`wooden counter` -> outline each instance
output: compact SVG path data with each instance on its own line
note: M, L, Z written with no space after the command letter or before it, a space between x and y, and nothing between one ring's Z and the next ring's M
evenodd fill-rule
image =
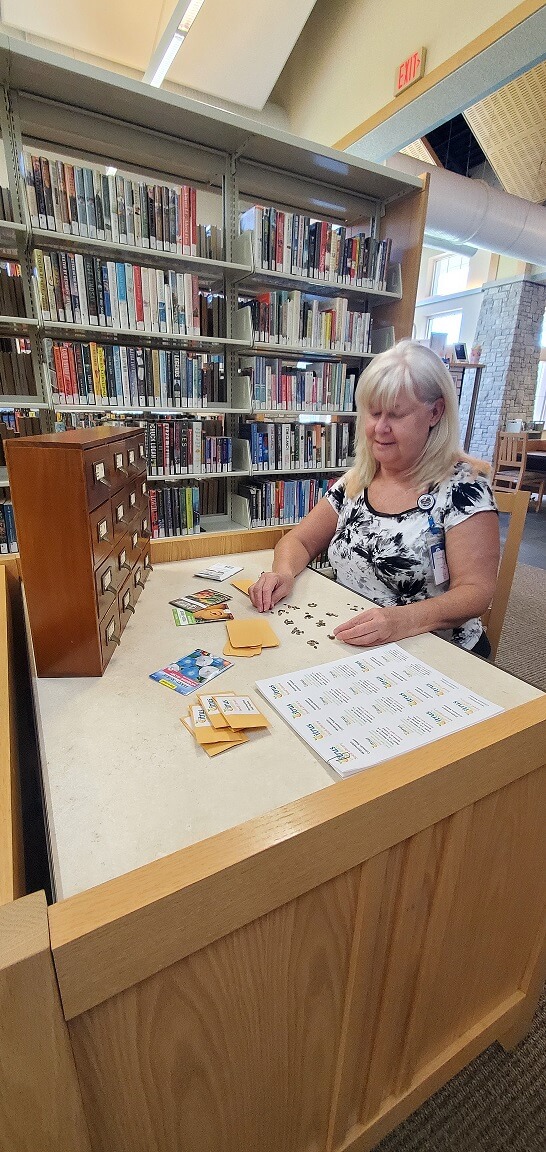
M211 760L179 722L194 697L183 697L149 679L149 674L199 647L220 656L227 637L223 623L184 628L175 627L169 600L207 585L192 574L204 566L202 559L157 565L141 597L138 612L132 619L104 677L91 679L38 679L37 690L45 756L49 825L53 843L55 888L59 899L81 891L339 781L272 709L263 704L272 732L254 733L248 744ZM298 578L290 603L298 606L288 612L281 603L268 618L282 643L252 659L233 659L234 666L215 681L212 690L255 692L255 681L355 653L327 634L366 602L318 573L308 570ZM542 693L429 634L403 642L408 650L507 709L539 697ZM232 596L230 604L236 617L256 616L248 597L227 583L213 586ZM271 566L271 551L232 557L252 577Z
M185 700L148 679L148 673L197 646L198 639L217 652L222 625L175 630L166 601L187 588L192 565L170 564L153 572L123 645L102 681L41 682L38 688L48 763L46 777L58 886L78 893L47 909L38 893L0 908L0 1133L19 1152L196 1152L365 1152L493 1040L512 1046L528 1029L545 974L546 696L432 636L412 639L406 647L506 707L501 715L333 785L333 777L274 715L271 734L257 736L242 748L207 761L178 722ZM282 615L271 619L283 643L265 657L240 662L215 682L223 688L245 687L272 671L320 663L340 653L322 627L298 637ZM306 573L297 586L294 616L350 612L353 597L316 574ZM266 566L265 554L241 560L249 574ZM238 616L250 611L248 601L234 597ZM307 643L320 634L318 651Z

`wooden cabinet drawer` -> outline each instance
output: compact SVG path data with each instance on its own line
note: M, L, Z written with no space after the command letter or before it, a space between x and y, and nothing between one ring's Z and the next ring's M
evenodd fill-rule
M138 532L140 550L142 550L150 538L150 524L149 511L147 507L144 513L140 513L135 525Z
M129 477L132 478L141 473L146 472L147 468L144 440L144 432L133 437L126 441L127 457L127 469Z
M117 570L119 574L118 583L125 580L130 573L137 557L138 536L133 547L131 533L127 533L122 539L116 547L115 551Z
M117 596L112 606L99 623L101 652L103 664L103 670L111 658L115 649L120 642L121 630Z
M139 520L137 519L130 527L128 534L127 555L127 561L132 567L139 557L142 551L142 541L139 532Z
M140 475L137 485L137 502L140 508L143 513L148 513L149 508L148 489L147 479L145 475Z
M126 490L129 510L130 520L132 522L139 512L140 508L139 494L140 492L140 480L135 478L128 486Z
M143 570L143 582L145 583L153 569L151 564L150 545L148 541L141 554L141 559Z
M110 496L113 486L113 452L111 443L106 442L84 452L84 463L89 509L92 510L102 503Z
M94 568L98 567L107 557L112 549L114 542L114 535L110 501L108 500L96 508L90 513L89 520L91 535Z
M112 490L117 491L128 483L129 476L127 460L127 445L122 442L113 444L112 457Z
M128 489L124 488L114 495L111 500L111 505L113 526L114 540L119 541L128 531L134 515L129 506L129 494Z
M139 557L134 567L131 577L131 582L134 598L134 602L136 603L145 585L145 578L144 563L142 557Z
M132 571L127 576L118 593L118 606L121 631L123 631L131 616L135 610L134 606L136 601L134 585L133 586Z
M120 576L117 565L116 554L112 551L109 556L95 571L95 584L99 619L101 619L111 607L113 603L117 601L117 595L120 584Z

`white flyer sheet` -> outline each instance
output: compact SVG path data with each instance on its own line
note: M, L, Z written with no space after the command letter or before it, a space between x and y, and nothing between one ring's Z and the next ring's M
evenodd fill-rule
M503 709L439 672L419 659L412 656L397 644L389 644L328 663L257 682L257 689L314 751L341 776L346 776L412 750L500 713Z

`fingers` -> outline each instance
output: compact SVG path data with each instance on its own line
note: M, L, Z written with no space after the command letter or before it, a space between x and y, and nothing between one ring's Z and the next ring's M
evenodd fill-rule
M273 603L272 597L280 578L274 573L270 572L268 573L263 573L258 580L249 589L249 596L253 604L258 611L263 613L270 610ZM278 598L282 596L281 592Z
M335 637L344 643L360 646L366 646L382 642L384 638L382 625L384 624L375 611L372 609L337 626L334 630Z

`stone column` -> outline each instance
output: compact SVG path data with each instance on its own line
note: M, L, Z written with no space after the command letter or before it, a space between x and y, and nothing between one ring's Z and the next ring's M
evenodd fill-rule
M474 343L482 345L481 361L487 366L483 372L470 449L471 454L492 461L496 431L505 427L506 421L515 418L532 420L540 350L540 337L546 303L546 285L523 279L519 279L484 285L482 301L475 334ZM468 371L460 408L462 430L464 436L472 386L473 373Z

